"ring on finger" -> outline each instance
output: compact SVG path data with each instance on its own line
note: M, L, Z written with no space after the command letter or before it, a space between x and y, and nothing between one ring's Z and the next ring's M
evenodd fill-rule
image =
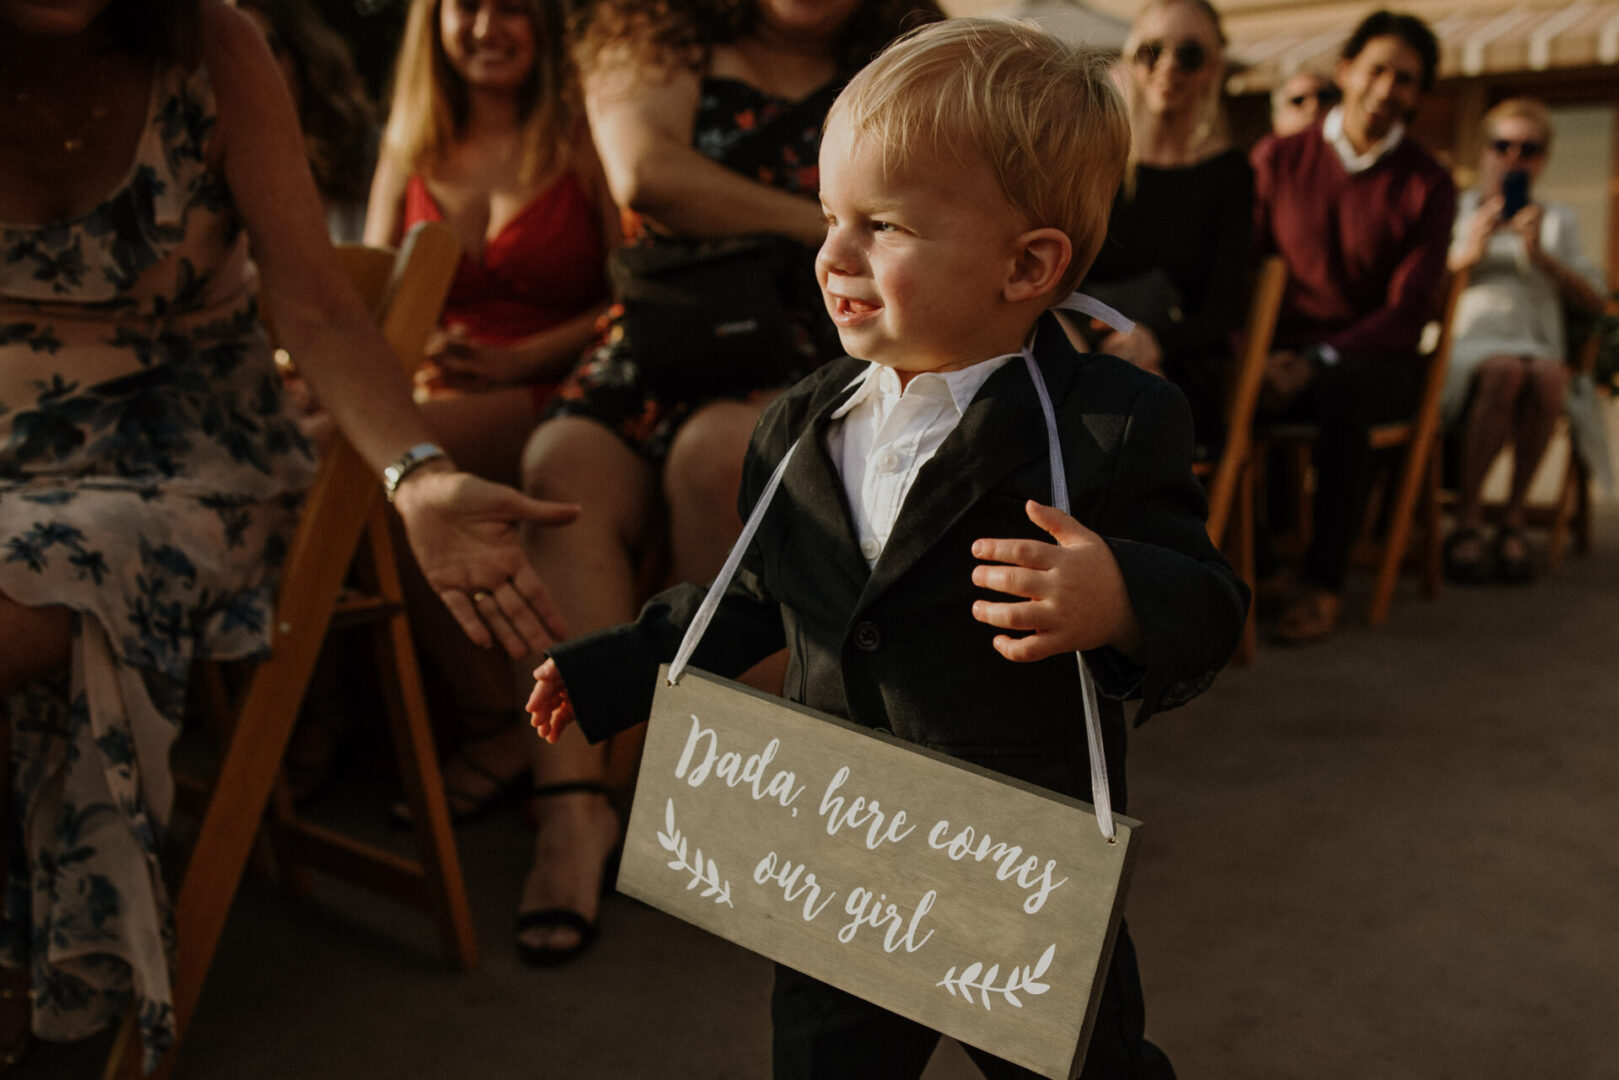
M481 601L492 598L492 593L486 590L477 590L470 594L470 598L475 604Z

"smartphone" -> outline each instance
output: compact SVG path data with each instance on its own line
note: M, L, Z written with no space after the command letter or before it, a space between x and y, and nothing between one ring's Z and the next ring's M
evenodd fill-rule
M1501 214L1502 221L1511 221L1529 202L1529 175L1526 170L1514 169L1505 173L1502 178L1501 190L1504 204Z

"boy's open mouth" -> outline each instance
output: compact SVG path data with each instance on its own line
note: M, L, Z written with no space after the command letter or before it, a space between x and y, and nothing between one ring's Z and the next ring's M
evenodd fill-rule
M834 319L840 323L858 321L863 317L877 311L880 305L855 298L838 296L834 296Z

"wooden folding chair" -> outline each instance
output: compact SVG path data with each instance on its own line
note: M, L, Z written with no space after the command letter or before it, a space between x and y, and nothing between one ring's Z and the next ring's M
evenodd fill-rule
M294 887L305 887L310 866L379 889L435 914L445 950L463 970L477 963L476 944L408 625L381 484L346 440L336 435L326 449L293 540L279 586L271 655L255 667L243 688L174 905L178 943L173 988L177 1040L158 1068L160 1078L171 1071L268 803L272 803L276 855L294 869ZM410 860L306 821L298 815L279 770L311 673L333 621L371 623L378 632L377 652L391 734L417 832L420 860ZM460 255L459 241L448 227L436 223L413 230L397 253L357 247L339 248L340 257L402 364L413 369L439 315ZM140 1077L141 1047L132 1013L120 1033L105 1075L120 1078ZM344 589L353 564L368 595Z
M1222 548L1250 589L1255 585L1256 528L1254 471L1251 467L1253 447L1253 423L1287 277L1286 262L1278 255L1266 256L1252 276L1249 304L1244 326L1241 350L1228 370L1224 416L1225 440L1218 458L1193 463L1193 471L1208 487L1208 531L1211 541ZM1255 620L1252 606L1233 660L1245 666L1252 662L1256 648Z
M1381 626L1388 619L1399 574L1405 563L1420 507L1421 546L1417 554L1424 596L1433 599L1439 595L1442 573L1439 431L1441 397L1450 356L1455 308L1468 280L1466 273L1452 275L1441 312L1439 340L1430 355L1416 410L1409 419L1374 425L1367 438L1373 451L1406 448L1399 465L1393 501L1389 504L1381 495L1387 485L1380 484L1372 491L1352 561L1376 567L1376 577L1366 616L1369 626ZM1310 459L1317 430L1312 424L1285 423L1266 426L1256 437L1263 447L1280 446L1290 455L1296 511L1295 532L1299 551L1308 544ZM1378 539L1378 522L1384 523Z

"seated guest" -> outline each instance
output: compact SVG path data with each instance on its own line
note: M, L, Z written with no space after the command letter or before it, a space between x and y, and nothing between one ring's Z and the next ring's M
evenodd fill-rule
M1220 112L1224 39L1217 12L1204 0L1152 0L1137 18L1123 51L1129 65L1127 96L1133 128L1132 158L1125 182L1114 203L1107 238L1087 279L1086 289L1138 322L1130 335L1110 333L1097 343L1097 350L1119 356L1174 382L1188 397L1200 446L1218 441L1223 411L1223 375L1230 353L1230 336L1242 317L1252 218L1252 174L1244 155L1230 146Z
M470 637L520 653L547 647L556 617L516 541L518 523L567 520L576 508L546 507L460 471L432 443L393 355L335 258L291 103L263 36L242 13L215 1L123 0L73 5L0 0L0 65L10 98L0 118L0 400L0 634L0 833L7 845L0 881L0 1070L17 1063L30 1039L80 1040L135 1014L149 1073L175 1036L172 967L176 938L165 837L175 789L168 756L184 717L188 675L195 659L261 656L271 644L277 577L314 462L287 409L257 311L260 295L337 425L372 469L385 476L424 575Z
M1430 29L1415 16L1379 11L1365 18L1344 44L1335 75L1344 100L1318 125L1254 148L1256 253L1280 252L1288 266L1289 278L1267 367L1262 407L1268 416L1311 421L1320 429L1314 448L1317 481L1311 542L1303 561L1300 585L1273 634L1281 642L1300 643L1326 638L1338 628L1351 545L1364 513L1372 463L1367 431L1377 422L1408 416L1415 409L1423 368L1416 354L1422 328L1436 311L1455 208L1455 190L1447 171L1406 135L1405 123L1434 79L1439 47Z
M1326 110L1338 103L1339 91L1326 76L1315 72L1300 70L1287 77L1272 92L1271 100L1272 134L1277 137L1284 137L1301 131L1317 122Z
M523 446L560 381L592 339L598 318L607 311L606 254L617 238L617 220L578 101L562 0L412 0L396 67L388 124L371 194L365 238L372 244L393 245L418 221L446 221L460 235L465 251L417 380L424 419L463 468L493 480L516 483ZM531 752L520 728L512 671L502 654L472 648L448 629L406 566L414 629L455 713L444 726L461 745L444 763L445 792L453 816L464 819L490 807L502 791L528 777ZM393 809L396 819L409 820L402 802Z
M532 493L569 494L589 507L565 536L531 532L530 559L564 586L557 601L576 632L630 620L648 591L646 566L667 564L680 579L705 580L716 572L741 525L735 509L747 439L770 397L836 354L837 342L813 278L813 255L827 228L817 196L817 159L822 123L840 87L901 29L901 19L916 9L937 13L929 0L846 0L825 4L784 4L771 0L672 4L662 0L601 0L592 6L579 48L585 105L611 188L627 212L628 248L638 255L683 254L705 241L748 236L780 238L781 264L756 276L781 319L759 318L778 327L736 378L701 386L707 357L678 355L682 341L638 332L622 307L615 309L603 341L567 380L524 453L524 487ZM572 735L538 755L535 766L539 831L517 923L519 955L536 964L556 964L578 954L593 938L605 863L617 839L618 821L605 795L604 751Z
M412 0L402 41L388 122L368 208L366 242L393 246L419 221L447 221L461 236L465 252L436 334L425 355L426 419L460 463L492 479L516 481L521 448L556 386L594 337L596 319L606 311L605 257L617 234L616 219L577 100L560 0Z
M1456 529L1445 544L1446 575L1458 582L1479 583L1493 576L1508 583L1528 582L1533 576L1531 554L1523 534L1525 496L1563 410L1568 377L1564 307L1597 314L1603 308L1601 272L1585 257L1572 210L1532 199L1532 186L1546 166L1554 136L1547 106L1533 99L1514 98L1497 105L1483 118L1484 142L1477 187L1461 195L1449 260L1452 271L1469 271L1471 279L1458 304L1444 403L1446 424L1459 425L1461 460ZM1514 447L1510 486L1499 532L1488 548L1482 533L1481 489L1492 462L1508 440Z

